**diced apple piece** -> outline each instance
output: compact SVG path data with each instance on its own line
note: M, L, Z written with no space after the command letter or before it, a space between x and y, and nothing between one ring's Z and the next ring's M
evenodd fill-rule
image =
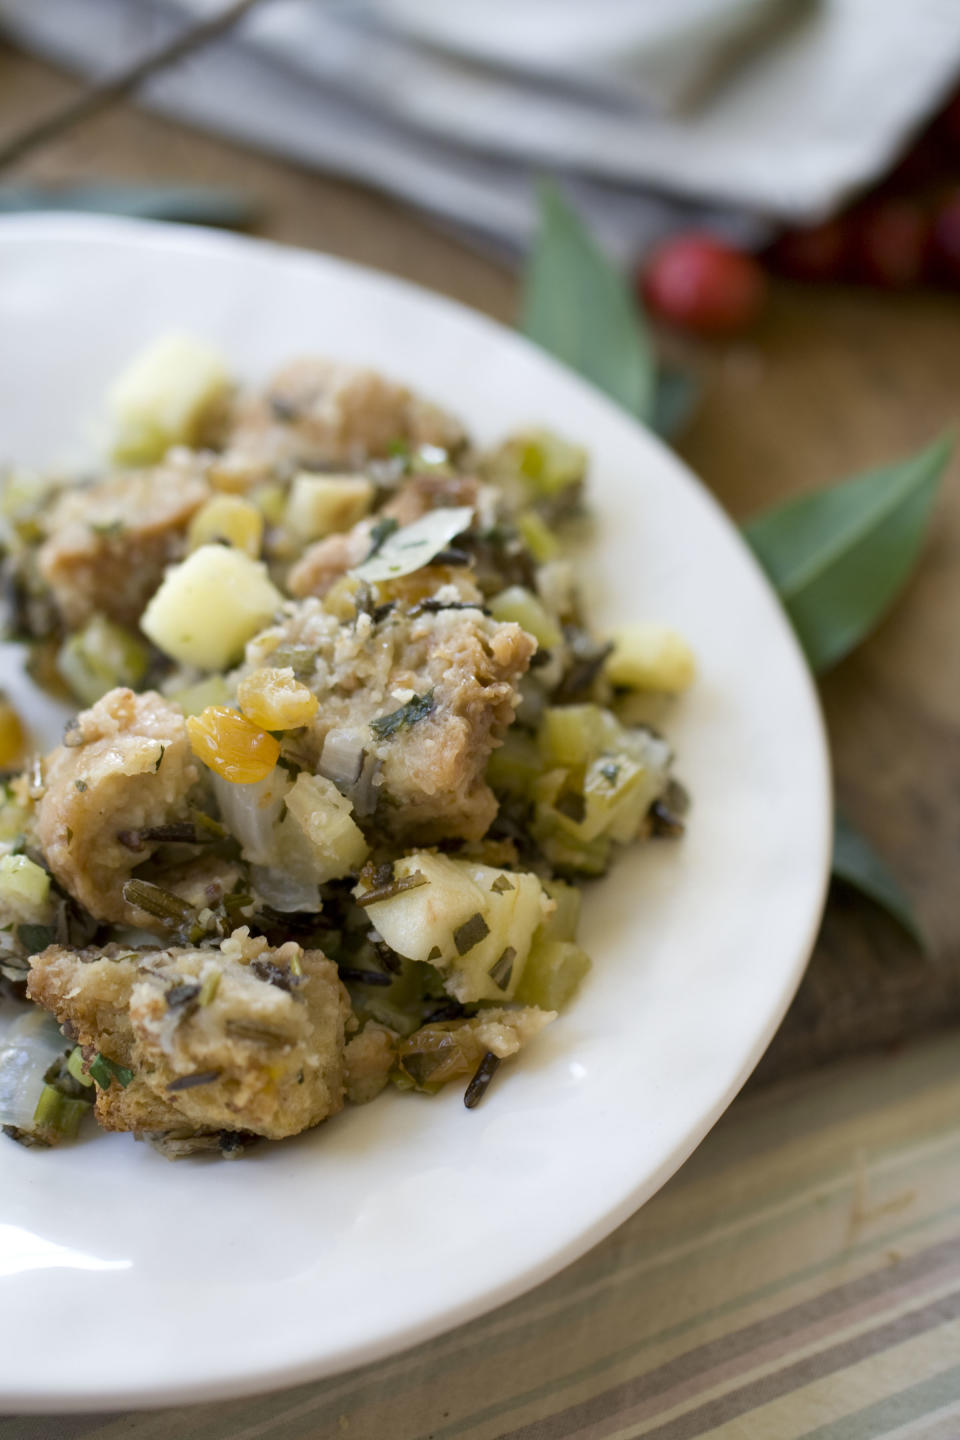
M431 852L415 852L396 861L393 874L397 880L420 874L425 882L366 907L374 927L393 950L411 959L431 963L445 975L445 989L459 1000L511 999L519 982L534 933L554 908L535 874L502 870L467 860L456 860ZM361 898L368 885L363 883L353 892Z
M294 824L306 839L311 861L311 879L321 884L358 870L368 855L368 845L352 815L350 802L340 793L332 782L322 777L301 773L285 796L288 814L280 826L282 837Z
M293 479L285 515L285 526L296 541L307 543L350 528L367 514L372 507L375 491L373 483L363 475L328 475L301 473Z
M689 687L695 676L695 660L691 648L683 637L667 626L650 622L637 622L616 629L612 634L613 649L605 664L605 675L614 686L673 694L682 692Z
M282 596L270 580L265 566L239 550L215 544L198 548L181 563L168 570L165 579L149 603L140 624L143 631L165 654L181 663L207 670L222 670L240 658L245 642L267 623L282 603Z
M218 351L193 337L172 334L159 340L142 352L113 384L108 399L113 431L112 456L120 464L145 465L159 461L170 447L177 444L195 445L201 438L204 424L231 387L231 378Z

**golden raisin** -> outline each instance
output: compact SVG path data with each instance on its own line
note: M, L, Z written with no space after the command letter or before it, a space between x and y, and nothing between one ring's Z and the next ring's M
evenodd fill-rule
M280 668L264 667L249 674L240 682L237 692L238 702L245 715L265 729L273 731L293 729L308 724L318 709L318 698L303 684L296 680L291 667Z
M198 716L188 716L186 722L192 748L195 755L216 774L233 783L255 783L265 778L273 769L280 754L280 743L265 730L237 711L221 706L209 706Z

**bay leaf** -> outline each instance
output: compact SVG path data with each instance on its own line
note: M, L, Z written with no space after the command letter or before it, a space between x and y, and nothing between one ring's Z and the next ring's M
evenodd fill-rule
M912 457L782 503L745 524L743 533L783 601L812 668L819 673L838 662L876 627L904 586L917 560L941 479L952 451L952 438L944 436Z
M149 184L114 182L47 185L0 184L0 213L17 213L25 211L59 211L99 213L230 228L247 228L257 217L260 208L250 196L224 187L189 184Z
M879 857L866 840L839 812L835 817L834 844L832 868L834 877L862 893L892 916L922 951L928 949L928 944L909 899L884 861Z
M653 429L665 440L672 441L682 433L692 418L701 394L701 385L697 378L688 371L661 365L656 378L654 401L650 423Z
M531 339L596 385L638 418L649 421L653 412L656 374L652 349L643 319L625 278L606 257L580 218L553 183L543 182L539 194L539 227L526 270L519 327Z

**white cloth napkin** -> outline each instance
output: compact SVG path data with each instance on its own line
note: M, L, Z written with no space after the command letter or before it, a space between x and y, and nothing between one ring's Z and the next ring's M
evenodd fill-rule
M532 177L544 170L562 174L609 249L625 259L677 225L706 222L745 244L763 238L771 219L808 220L820 217L883 171L916 126L947 92L960 67L959 0L795 0L788 6L757 0L519 0L266 0L237 31L147 84L144 103L271 151L368 181L506 246L523 246L533 225ZM217 0L0 0L0 24L15 40L89 75L105 74L167 38L189 20L221 8ZM703 98L690 109L693 89Z

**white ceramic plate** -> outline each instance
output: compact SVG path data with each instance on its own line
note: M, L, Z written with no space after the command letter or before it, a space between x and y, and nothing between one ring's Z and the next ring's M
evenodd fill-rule
M701 660L698 685L670 714L668 728L695 802L687 838L625 853L612 876L588 892L584 931L596 967L571 1010L500 1076L478 1111L467 1112L456 1089L431 1100L391 1093L294 1141L253 1151L239 1163L169 1162L128 1137L96 1134L62 1151L34 1152L0 1140L0 1410L113 1408L222 1397L303 1381L385 1356L477 1315L545 1279L609 1233L669 1177L713 1124L758 1060L797 986L818 924L829 860L829 765L815 693L791 632L757 567L715 502L665 448L598 393L513 334L444 299L332 259L188 229L100 219L21 217L0 223L0 461L54 462L82 449L110 378L156 334L182 327L220 342L242 376L256 379L297 351L321 351L383 367L460 414L483 441L528 422L545 422L590 447L598 532L591 573L598 622L638 616L666 619L688 634ZM80 1320L52 1359L48 1327L66 1314Z

